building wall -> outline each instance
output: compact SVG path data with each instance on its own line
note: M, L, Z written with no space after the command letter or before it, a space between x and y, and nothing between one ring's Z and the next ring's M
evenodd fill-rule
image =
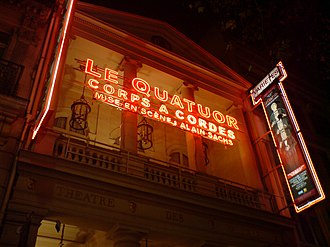
M43 54L42 47L46 47L47 33L52 22L50 12L44 26L36 30L40 41L37 46L23 44L19 47L26 50L28 56L22 58L26 67L14 94L1 93L5 100L1 101L3 112L1 137L3 141L1 156L4 161L1 165L2 200L1 217L1 245L21 246L23 242L30 246L48 246L58 243L70 244L74 246L237 246L299 246L299 237L294 218L290 213L281 177L275 170L278 165L267 130L266 124L259 110L253 110L248 98L246 82L242 81L226 69L226 76L196 64L115 27L110 22L106 24L79 11L79 4L73 24L70 28L70 40L64 50L65 59L60 68L49 113L34 139L30 139L45 95L43 90L51 62L52 49ZM138 77L157 87L181 98L186 98L235 118L239 129L227 123L220 126L236 134L231 144L219 143L154 119L146 118L147 123L153 128L151 148L144 150L138 147L138 124L142 122L143 116L96 100L88 83L90 79L102 80L84 72L87 58L93 59L95 67L91 70L104 73L102 69L108 68L118 72L118 85L128 92L134 92L126 78ZM88 127L76 131L70 123L72 119L72 104L82 96L86 99L91 110L86 119ZM160 101L150 96L150 104L160 107ZM54 8L54 18L59 21L63 18ZM181 108L168 105L168 109L173 112ZM197 117L196 106L191 114ZM41 8L47 6L31 1ZM29 74L39 75L38 67L41 75L31 78ZM50 42L47 47L56 48ZM122 129L134 134L127 135ZM15 54L22 54L17 48ZM181 113L186 116L189 112L185 111ZM22 6L16 9L22 11Z
M1 173L0 180L1 186L0 197L1 211L0 215L1 223L1 246L11 245L16 245L25 242L30 246L34 246L35 238L30 238L28 233L25 229L27 222L31 223L30 231L36 233L39 221L35 218L31 219L30 216L32 209L26 209L22 211L13 209L9 205L13 195L13 189L17 180L17 160L20 151L25 142L24 136L28 133L29 124L33 119L33 106L36 102L35 94L36 90L42 91L42 70L47 67L46 46L51 50L54 48L54 44L47 35L60 27L55 23L61 19L61 10L63 6L57 5L52 1L45 3L37 1L10 1L12 2L1 1L1 76L1 115L0 126L1 132L0 164Z

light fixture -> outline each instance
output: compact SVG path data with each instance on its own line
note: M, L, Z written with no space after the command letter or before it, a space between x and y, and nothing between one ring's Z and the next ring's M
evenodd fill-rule
M147 122L146 118L142 118L144 119L139 123L137 127L138 137L138 148L142 150L146 150L151 148L153 145L152 139L153 127Z
M86 78L86 74L85 76L84 85L81 97L77 100L72 103L71 108L71 112L72 112L70 121L69 122L70 127L75 130L82 131L88 128L88 123L87 121L88 115L91 110L91 108L84 96Z
M71 109L72 113L71 118L69 123L71 128L77 130L83 130L87 129L88 125L87 119L88 115L91 110L91 108L86 100L82 94L81 98L73 102L72 106L71 104Z

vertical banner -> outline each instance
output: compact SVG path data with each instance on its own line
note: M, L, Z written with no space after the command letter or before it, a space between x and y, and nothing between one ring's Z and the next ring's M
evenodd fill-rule
M325 198L324 194L302 135L283 86L282 82L287 76L286 71L280 61L275 68L256 86L251 91L252 101L254 105L261 103L263 107L269 127L271 131L274 143L277 149L278 154L296 212L300 212Z
M63 56L64 45L67 43L69 35L68 34L69 25L71 24L73 16L73 11L74 5L76 0L67 0L63 2L63 12L59 18L61 18L60 25L53 30L54 32L58 32L58 35L56 35L57 44L54 50L50 52L54 52L54 56L53 61L49 67L49 75L45 84L45 93L44 98L41 103L41 108L37 117L34 129L33 128L32 139L35 138L41 126L49 114L50 106L54 93L55 83L56 83L60 65L64 62L65 58Z

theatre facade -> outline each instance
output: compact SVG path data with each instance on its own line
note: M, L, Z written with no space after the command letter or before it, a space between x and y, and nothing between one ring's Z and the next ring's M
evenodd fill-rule
M40 75L31 87L30 101L26 103L30 114L25 124L21 124L21 142L16 159L8 161L14 164L14 171L8 170L8 179L15 174L13 181L4 194L8 194L3 217L2 243L14 246L59 246L113 246L118 247L149 246L154 247L179 246L300 246L299 230L293 217L296 213L277 151L261 105L253 105L250 95L251 83L166 23L89 4L67 1L63 11L56 18L55 22L61 23L51 37L57 39L57 43L47 46L54 51L45 50L45 63L40 69Z

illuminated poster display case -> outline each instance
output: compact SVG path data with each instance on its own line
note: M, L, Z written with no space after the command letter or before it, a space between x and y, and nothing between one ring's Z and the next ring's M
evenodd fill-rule
M276 149L281 162L282 167L296 212L300 212L325 198L325 196L303 138L301 131L297 122L285 91L282 82L287 76L287 74L282 63L280 61L275 68L256 86L251 91L252 101L254 105L261 103L263 107Z

